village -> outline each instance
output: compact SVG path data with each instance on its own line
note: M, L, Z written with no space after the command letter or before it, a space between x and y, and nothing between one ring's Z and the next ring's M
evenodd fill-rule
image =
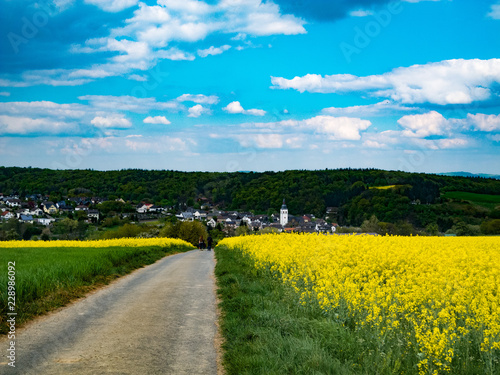
M27 223L39 226L50 227L55 223L66 218L82 221L91 225L97 225L111 219L127 220L131 222L144 223L162 220L173 222L178 221L198 221L203 223L208 230L217 228L227 235L234 235L237 228L244 227L249 231L316 233L335 234L338 225L329 221L336 216L336 208L328 208L326 218L317 218L311 214L303 214L293 215L289 213L285 200L279 212L269 214L256 214L249 212L220 210L205 198L200 198L196 208L183 205L179 207L164 207L141 201L138 205L132 205L119 198L112 201L97 197L71 197L57 202L49 201L49 197L38 194L29 195L23 198L17 195L6 196L0 193L0 217L2 222L14 219L22 223ZM109 209L110 206L116 210Z

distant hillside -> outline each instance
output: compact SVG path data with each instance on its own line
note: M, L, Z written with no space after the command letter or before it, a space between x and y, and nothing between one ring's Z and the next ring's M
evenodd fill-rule
M201 202L209 202L222 209L229 209L268 213L279 211L284 198L291 215L313 214L317 217L325 217L328 208L333 207L329 219L342 225L358 226L374 215L381 221L389 223L407 222L418 228L424 228L431 224L437 225L441 231L446 231L461 222L477 226L492 218L500 218L496 203L465 194L445 194L450 192L469 193L494 196L500 194L500 180L491 179L368 169L344 169L311 171L299 170L279 172L244 172L226 173L165 171L135 169L114 171L74 170L55 170L34 168L0 167L0 193L6 195L17 194L23 197L33 194L41 194L56 202L68 197L80 196L101 197L111 200L121 198L132 203L147 201L164 206L199 206Z
M471 177L488 178L499 179L500 181L500 175L486 174L475 174L468 172L450 172L446 173L440 173L440 175L448 176L452 176L457 177L455 176L466 177Z

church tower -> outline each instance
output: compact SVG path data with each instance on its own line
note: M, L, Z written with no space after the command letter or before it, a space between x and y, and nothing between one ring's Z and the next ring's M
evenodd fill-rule
M288 211L287 207L285 203L285 199L283 199L283 204L280 211L280 223L283 227L284 226L288 223Z

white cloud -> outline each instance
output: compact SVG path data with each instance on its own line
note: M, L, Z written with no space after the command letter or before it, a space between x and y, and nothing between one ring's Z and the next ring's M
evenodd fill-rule
M126 139L125 144L126 147L135 152L139 152L154 153L158 154L172 152L185 152L189 151L189 144L196 145L195 141L191 139L182 139L178 137L163 136L161 137L149 137Z
M198 50L197 52L199 56L203 58L208 56L211 55L217 55L221 54L226 51L230 49L232 47L229 45L224 45L220 47L214 47L212 46L207 49Z
M191 61L195 60L195 56L192 54L185 51L183 51L175 47L173 47L167 50L160 50L156 52L156 56L161 59L166 59L174 61Z
M74 122L56 121L46 118L32 118L24 116L18 116L0 115L0 134L15 135L27 135L35 133L49 134L70 133L74 133L78 131L78 125Z
M451 138L447 139L442 139L437 141L440 149L446 149L463 148L469 146L470 144L469 140L462 138Z
M239 134L232 137L243 147L254 147L262 149L277 149L288 148L294 149L301 148L303 144L303 138L291 135L286 135L274 133L258 133L256 134ZM220 138L219 136L212 134L211 137L214 138Z
M33 117L45 117L65 119L71 119L73 120L81 118L85 116L89 109L80 104L61 104L48 101L36 101L32 102L0 102L0 113L12 115L21 115Z
M202 1L192 0L158 0L158 4L165 6L167 9L184 13L191 14L202 15L207 14L213 12L213 7Z
M197 118L203 114L210 114L211 112L211 110L207 108L205 108L200 104L198 104L188 109L189 115L188 113L188 117L190 117Z
M161 124L168 125L172 123L164 116L157 116L153 117L149 116L143 120L144 123L151 124Z
M138 71L145 71L150 69L163 59L178 61L195 59L195 54L179 49L178 43L194 43L203 41L212 34L247 34L255 36L305 34L304 21L291 15L282 15L279 8L275 3L258 0L223 0L213 6L203 1L189 0L159 0L157 5L148 5L137 0L85 0L89 4L93 4L108 12L117 12L130 7L136 7L132 16L124 21L123 26L111 29L108 36L88 39L81 45L71 45L70 53L83 53L87 54L107 52L99 63L80 69L59 69L28 71L15 78L13 74L0 79L0 87L25 87L37 85L68 86L77 86L102 78L116 76L125 76ZM200 55L206 56L221 53L228 49L229 45L199 49ZM135 78L141 77L136 74Z
M282 89L292 88L300 92L331 93L366 92L375 97L385 97L401 103L431 103L443 105L452 104L468 104L472 102L485 100L491 97L490 87L496 83L500 83L500 59L481 60L477 59L469 60L457 59L407 67L397 68L385 74L360 77L348 74L341 74L326 76L311 74L291 79L287 79L279 77L271 77L273 88Z
M491 11L486 15L489 17L495 19L500 19L500 4L493 4L495 5L491 5Z
M96 116L92 121L91 119L91 124L99 128L123 129L126 129L132 127L132 123L124 116L119 114L113 114L115 115L101 116Z
M370 10L358 9L360 10L351 11L349 14L354 17L363 17L370 16L374 14L374 12Z
M424 114L410 115L405 116L398 120L398 124L400 125L405 129L402 134L406 137L411 137L424 138L433 135L443 135L449 132L450 126L450 121L446 119L439 113L435 111Z
M178 102L191 101L198 104L206 104L210 105L219 103L219 98L215 95L205 96L207 95L199 94L194 95L192 94L184 94L180 96L175 100L180 101Z
M219 11L225 12L225 21L222 27L225 32L234 32L240 34L248 34L256 36L281 35L293 35L306 33L304 27L305 21L292 15L281 15L279 6L271 2L263 2L260 0L221 0L218 6Z
M130 75L129 75L128 79L133 80L140 82L146 82L148 80L147 76L144 75L132 74Z
M4 92L0 92L0 96L9 97L11 95L10 92L8 92L2 91Z
M223 108L223 110L229 113L234 114L244 114L258 116L264 116L266 113L266 111L258 109L253 109L245 110L241 105L239 101L233 101Z
M177 111L183 108L181 104L177 101L157 102L155 98L139 98L131 96L93 95L86 95L78 97L78 100L89 101L93 107L105 110L110 110L129 111L139 113L145 113L152 109Z
M226 112L234 114L239 113L244 113L244 110L239 101L234 101L230 103L225 107L222 109L226 111Z
M131 7L137 4L139 0L85 0L85 3L95 5L104 10L108 12L117 12Z
M312 129L317 133L328 135L330 140L357 140L361 139L360 131L365 130L372 125L370 121L357 118L324 116L316 116L316 117L299 122L300 125Z
M266 129L275 132L278 130L285 132L291 131L294 133L301 132L307 134L313 134L323 137L326 135L328 140L343 140L356 141L361 139L360 132L365 130L372 125L370 121L357 118L342 117L322 116L317 116L312 118L303 120L286 120L278 122L262 123L256 123L252 125L259 130Z
M378 103L367 105L354 106L346 107L331 107L323 109L322 113L335 116L351 116L362 117L387 115L391 115L400 112L417 111L419 108L405 106L388 100L383 101Z
M490 135L489 138L494 141L496 142L500 142L500 134L496 134L494 135Z
M500 131L500 115L473 114L468 114L467 117L468 122L475 128L478 130L488 132L496 131Z
M387 146L386 144L380 143L377 141L369 140L367 140L362 143L363 147L370 148L386 148Z

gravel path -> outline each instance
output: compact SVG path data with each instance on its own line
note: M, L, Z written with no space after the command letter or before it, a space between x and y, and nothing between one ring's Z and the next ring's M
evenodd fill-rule
M122 278L93 294L71 305L32 323L16 333L16 369L7 366L6 352L9 347L5 336L0 339L0 373L29 375L86 374L217 374L215 341L216 319L213 252L193 250L189 252L166 257L154 264L136 271Z

